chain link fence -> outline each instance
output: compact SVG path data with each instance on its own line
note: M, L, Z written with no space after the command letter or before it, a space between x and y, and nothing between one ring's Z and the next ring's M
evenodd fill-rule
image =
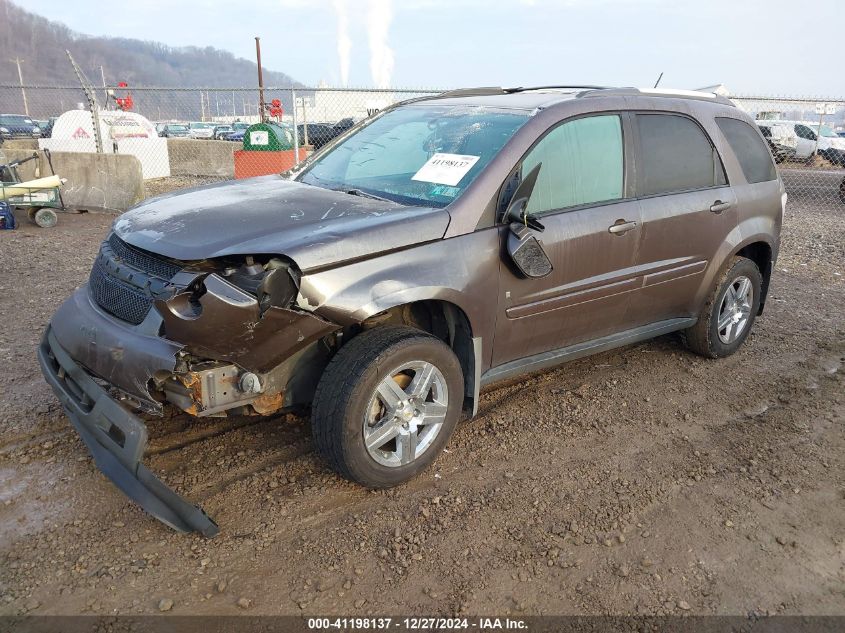
M39 149L55 154L54 168L67 170L64 153L108 155L108 165L96 169L131 170L129 155L136 157L143 189L121 200L103 200L102 204L87 203L109 209L123 208L140 197L213 181L276 173L290 168L362 120L396 102L443 92L435 89L344 89L328 87L267 87L261 94L257 89L97 87L87 93L79 87L0 85L0 136L6 141L2 150L11 161ZM762 96L734 96L733 102L756 119L768 143L790 195L790 207L845 204L845 107L845 99ZM266 105L266 124L260 124L261 101ZM92 114L92 98L97 101L96 115Z

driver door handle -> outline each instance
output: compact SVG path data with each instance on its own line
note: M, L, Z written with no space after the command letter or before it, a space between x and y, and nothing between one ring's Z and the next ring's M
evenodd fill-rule
M637 221L629 221L619 220L607 229L612 234L617 235L621 235L637 227Z
M710 206L710 211L716 214L720 214L725 211L732 207L732 202L724 202L717 200L714 204Z

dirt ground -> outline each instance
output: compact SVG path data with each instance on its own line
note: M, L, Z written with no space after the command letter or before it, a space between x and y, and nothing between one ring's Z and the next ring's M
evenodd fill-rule
M218 521L222 533L212 540L172 532L129 502L96 468L37 369L35 346L54 309L87 277L93 257L113 218L105 215L61 215L58 227L47 231L25 224L0 236L0 614L142 614L167 609L174 614L600 614L845 614L845 222L845 206L831 201L793 201L786 214L782 248L766 311L743 348L729 360L709 361L689 354L674 335L589 358L484 393L479 417L462 424L434 467L409 484L384 492L370 492L335 477L312 452L308 420L289 416L268 420L194 420L183 415L150 422L149 466Z

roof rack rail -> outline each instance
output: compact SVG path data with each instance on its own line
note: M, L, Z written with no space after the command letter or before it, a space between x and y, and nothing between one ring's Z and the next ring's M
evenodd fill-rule
M646 96L655 97L688 99L712 102L736 107L734 103L725 97L713 93L691 90L682 90L658 88L641 88L626 87L622 88L609 88L597 90L587 90L577 95L579 98L588 97L613 96Z
M508 94L505 88L492 86L488 87L462 88L449 90L427 98L446 98L472 96L482 96L499 95Z
M504 93L508 94L539 90L562 89L598 90L606 90L611 88L605 86L589 85L541 85L543 86L520 87L516 87L504 89Z

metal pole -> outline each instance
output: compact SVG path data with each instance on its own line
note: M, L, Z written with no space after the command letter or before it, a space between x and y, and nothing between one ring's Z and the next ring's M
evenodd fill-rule
M261 62L260 39L259 37L255 37L258 75L259 97L259 102L258 106L259 110L259 122L264 123L264 118L265 103L264 100L264 88Z
M816 140L814 152L814 156L818 154L818 148L821 134L821 130L824 113L824 109L823 108L820 114L819 123L818 129L816 135Z
M295 165L299 165L299 144L298 121L295 90L291 89L291 93L293 108L293 131L295 158Z
M304 142L305 146L309 145L308 129L307 124L307 118L306 99L307 99L304 95L302 98L303 121L304 129Z
M235 91L232 91L233 103L233 123L236 118L237 118L236 111L236 98Z
M109 97L107 89L106 82L104 74L104 68L101 64L100 69L101 70L102 86L104 91L105 101L106 106L105 109L109 109Z
M19 78L19 83L21 90L24 108L25 114L29 116L28 104L26 94L24 87L22 76L21 64L25 60L21 60L18 56L12 60L15 64L16 62Z

